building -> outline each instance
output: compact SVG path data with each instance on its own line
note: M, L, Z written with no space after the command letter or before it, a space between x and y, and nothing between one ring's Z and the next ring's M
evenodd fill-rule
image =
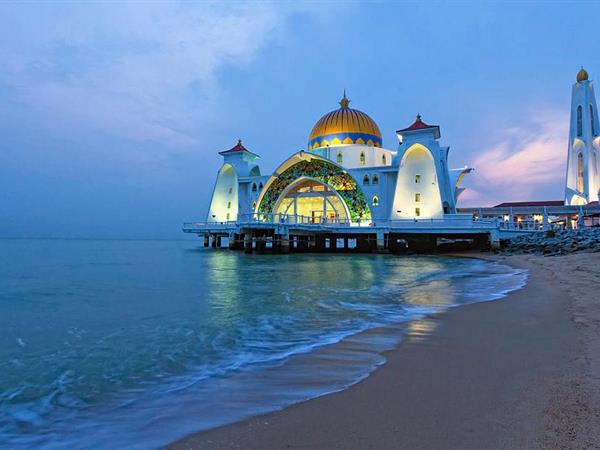
M600 154L600 128L593 83L589 78L587 71L581 68L576 77L576 82L572 88L571 110L565 195L565 205L582 205L598 201L600 186L600 168L599 164Z
M327 113L318 120L309 135L307 149L290 155L269 175L262 175L259 165L259 156L246 148L241 140L231 149L221 152L223 164L218 173L206 221L210 223L224 223L254 221L299 221L316 224L330 223L358 226L402 220L418 221L443 218L456 213L456 204L461 191L460 182L471 168L449 169L448 162L449 147L440 146L440 126L426 124L418 114L413 124L396 132L399 142L395 150L384 148L381 132L375 121L365 113L349 106L350 101L344 93L339 108Z

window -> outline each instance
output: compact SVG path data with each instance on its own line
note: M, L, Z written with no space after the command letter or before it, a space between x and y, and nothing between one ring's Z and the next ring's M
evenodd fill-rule
M577 157L577 189L579 193L583 193L584 191L584 174L583 161L583 157L582 153L579 153Z
M343 162L343 156L341 152L338 152L337 155L336 160L338 164L342 164Z
M420 208L418 207L416 208L415 209L415 216L418 217L420 216Z
M227 204L227 209L230 209L231 208L231 204L230 200Z
M366 160L364 152L361 152L360 155L360 165L364 165L366 164Z
M255 200L252 204L252 209L255 210L256 210L256 209L257 204Z
M372 183L373 185L377 185L379 179L377 174L375 174L374 176L373 174Z
M257 187L256 183L253 183L252 186L252 192L256 192L257 191Z
M415 174L415 183L420 183L421 179L421 175L417 174L416 176Z
M415 193L415 202L420 202L421 200L421 194L419 193Z
M589 107L590 113L590 118L591 130L592 136L594 136L596 135L595 128L595 122L593 106L590 103Z
M372 201L372 205L374 206L378 206L379 204L379 200L377 196L373 196Z
M261 181L258 186L259 190L262 190L263 188L263 184Z
M369 185L370 182L368 174L365 174L363 178L363 185Z
M582 107L580 104L577 108L577 137L582 136Z
M229 221L230 217L230 213L227 213L226 216L226 220Z
M385 154L383 154L382 157L382 165L387 165L387 159Z
M231 186L228 191L229 194L232 194L233 189Z

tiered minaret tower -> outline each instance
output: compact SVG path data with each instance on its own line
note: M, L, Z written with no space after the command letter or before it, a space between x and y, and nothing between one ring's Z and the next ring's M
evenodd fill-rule
M577 75L577 80L572 89L572 98L568 152L565 198L565 205L582 205L599 200L600 180L600 135L600 127L593 85L586 70L582 68Z

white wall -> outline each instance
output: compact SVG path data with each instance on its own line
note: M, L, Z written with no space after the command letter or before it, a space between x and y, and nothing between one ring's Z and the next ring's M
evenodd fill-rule
M372 146L360 145L338 145L319 149L322 152L314 152L322 155L335 162L348 169L355 168L385 166L390 166L392 162L393 154L390 150ZM363 152L365 156L365 163L361 164L360 157ZM342 154L342 162L338 163L338 154ZM385 154L385 163L382 159Z
M440 188L436 171L436 165L431 151L426 147L420 144L413 144L405 153L400 163L391 215L391 219L419 219L442 218L443 212ZM415 196L419 192L421 201L417 202ZM420 216L416 216L416 208L420 208ZM420 181L416 183L416 175L420 175Z
M230 164L226 163L221 168L218 173L217 179L215 185L207 218L207 222L221 222L237 220L238 212L238 178L235 168Z

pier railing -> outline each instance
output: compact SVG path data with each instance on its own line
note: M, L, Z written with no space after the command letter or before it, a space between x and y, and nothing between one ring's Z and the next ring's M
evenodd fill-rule
M358 227L399 228L499 228L497 219L474 219L471 214L447 214L439 218L424 218L385 220L362 220L358 219L353 221L336 217L320 217L274 213L252 213L250 214L240 214L236 220L200 222L185 222L183 228L187 232L192 232L205 230L220 231L225 232L239 227L269 225L286 225L321 228Z

